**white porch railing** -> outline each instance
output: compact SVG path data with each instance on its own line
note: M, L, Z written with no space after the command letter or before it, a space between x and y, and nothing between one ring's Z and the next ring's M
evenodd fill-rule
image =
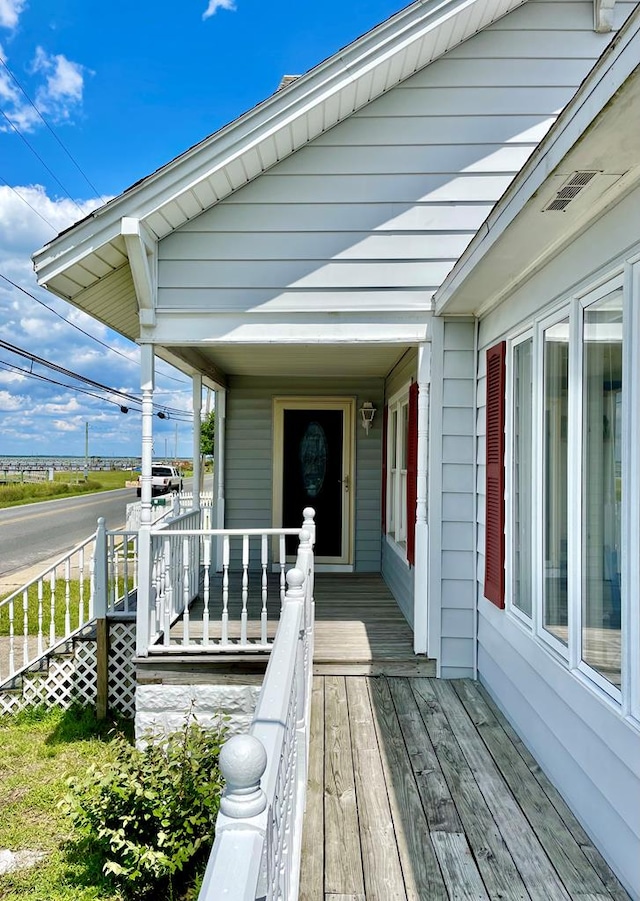
M315 531L303 529L295 568L289 571L282 612L265 677L249 734L232 737L221 750L220 765L226 784L216 825L216 836L198 901L254 901L258 899L295 901L298 897L301 845L307 774L314 623L313 578L313 548Z
M138 634L148 636L148 641L138 646L137 652L141 657L153 653L182 653L190 651L230 652L268 650L272 644L268 636L269 623L278 621L285 597L286 536L300 536L303 529L314 534L313 512L308 508L301 529L205 529L200 526L201 511L191 510L150 529L151 566L149 598L138 598ZM270 595L269 572L275 568L278 574L277 604ZM211 574L215 547L220 549L221 575ZM198 596L200 603L191 606Z
M96 532L57 560L33 579L0 601L0 684L11 680L38 661L45 653L58 647L77 634L95 618L115 612L131 612L137 588L137 532L108 531L101 517Z

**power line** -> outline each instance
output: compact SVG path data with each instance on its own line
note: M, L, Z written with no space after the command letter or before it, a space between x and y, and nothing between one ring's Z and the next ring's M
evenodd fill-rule
M21 367L0 359L0 368L4 368L5 370L19 373L25 377L34 379L57 386L118 406L122 412L128 412L132 411L138 413L142 412L141 408L130 405L125 407L120 401L99 395L78 386L68 384ZM179 416L173 415L168 418L177 422L190 422L191 418L182 418Z
M5 178L0 175L0 180L21 200L43 221L57 234L58 229L36 209L32 205L29 201L12 186Z
M105 199L89 178L55 131L43 115L8 65L5 59L0 56L0 63L4 68L25 97L42 122L78 170L94 193L104 202Z
M0 113L15 132L36 157L49 174L62 189L67 196L76 206L80 212L84 215L84 211L73 197L65 186L45 162L40 155L22 133L19 128L15 125L5 111L0 108Z
M60 365L47 360L31 352L0 339L0 347L18 356L44 366L67 377L121 398L127 402L142 404L142 398L111 387L90 378L74 372ZM174 416L191 417L187 411L161 404L155 404L153 406Z
M23 287L13 281L0 272L0 278L51 312L63 321L103 347L112 352L118 355L129 362L132 362L130 357L88 332L76 324L69 320L60 313ZM168 374L159 372L158 375L181 384L186 384L185 380L178 379Z

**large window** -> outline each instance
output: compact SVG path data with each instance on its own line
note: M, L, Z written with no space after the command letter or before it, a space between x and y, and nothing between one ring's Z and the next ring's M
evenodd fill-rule
M388 477L387 498L387 535L400 545L404 546L407 534L407 468L409 431L408 427L409 417L409 395L408 390L395 399L389 404L388 419L387 448L388 461L387 466Z
M625 586L623 555L627 509L625 443L632 427L629 386L625 384L630 328L620 278L567 305L554 316L533 324L535 329L509 342L508 366L509 408L507 455L507 606L573 669L581 671L620 702L625 670L625 644L623 629L639 627L628 595L625 621Z
M516 608L526 615L531 616L532 608L532 583L531 560L532 526L531 492L532 462L532 337L527 338L514 346L513 353L514 392L513 399L513 514L512 551L513 569L512 602Z
M621 680L621 512L623 488L622 457L623 410L623 305L622 290L618 289L585 309L583 325L582 484L582 568L581 659L618 688Z

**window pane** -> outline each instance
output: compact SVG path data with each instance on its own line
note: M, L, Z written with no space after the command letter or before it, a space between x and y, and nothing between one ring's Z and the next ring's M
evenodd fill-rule
M622 423L622 341L623 329L622 290L618 290L585 310L584 317L583 378L583 528L582 659L615 685L621 686L621 516L622 482L621 449Z
M390 452L390 468L395 470L397 463L397 428L398 414L396 409L392 413L389 431L388 441Z
M567 459L569 322L567 318L544 332L544 552L545 556L543 622L544 627L561 641L567 644Z
M408 451L408 403L402 406L402 431L401 435L402 447L402 459L401 468L406 471L407 467Z
M513 604L527 615L531 616L532 605L531 588L532 494L532 338L514 347L514 418L513 443Z

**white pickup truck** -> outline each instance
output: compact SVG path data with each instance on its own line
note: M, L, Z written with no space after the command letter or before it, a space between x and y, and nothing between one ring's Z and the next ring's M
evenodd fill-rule
M183 486L183 481L179 472L175 467L168 464L154 464L152 467L152 495L157 495L181 491ZM137 490L137 496L141 497L141 487L139 483Z

